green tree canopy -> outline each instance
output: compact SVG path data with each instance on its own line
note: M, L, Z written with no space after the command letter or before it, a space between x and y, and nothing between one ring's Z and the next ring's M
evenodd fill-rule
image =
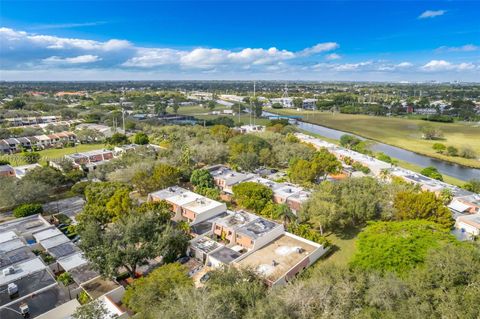
M149 143L149 136L142 132L139 132L135 134L133 141L136 144L141 145L145 145Z
M352 265L365 269L377 270L382 272L389 271L400 273L405 273L411 269L424 263L428 250L433 249L438 249L442 244L455 241L454 237L447 230L437 223L421 220L410 220L399 222L373 222L368 226L359 234L357 244L357 252L352 262Z
M273 191L265 185L259 183L251 182L245 182L233 186L234 197L237 203L242 207L249 210L259 213L264 209L266 205L272 202Z
M208 170L202 169L197 169L192 172L190 179L190 181L194 186L204 188L213 188L214 186L214 181L212 176Z
M441 199L437 198L435 194L431 192L423 192L406 191L397 193L394 199L395 218L398 220L421 219L435 222L448 229L452 227L454 223L451 212L444 204Z
M162 303L165 299L170 298L175 289L193 288L193 281L188 275L188 269L184 266L177 263L170 263L162 266L151 272L148 276L135 280L132 285L128 287L123 298L123 302L131 309L137 313L141 313L142 317L149 318L155 314L155 307Z

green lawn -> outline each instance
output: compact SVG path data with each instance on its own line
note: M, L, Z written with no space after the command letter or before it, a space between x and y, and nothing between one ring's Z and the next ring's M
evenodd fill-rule
M356 251L356 244L357 236L361 229L350 229L341 234L331 234L326 237L331 241L333 246L332 251L328 257L323 261L326 263L331 263L339 265L345 265L349 263L352 257Z
M288 115L302 115L305 121L359 135L369 139L381 142L402 148L432 157L468 166L480 168L480 161L477 159L467 159L459 157L452 157L436 153L431 146L436 142L440 142L448 146L454 146L458 148L465 146L470 146L480 157L480 126L476 123L465 123L461 122L453 123L439 123L393 117L381 117L362 115L355 115L316 111L299 111L288 109L283 109L279 110L268 110L279 114ZM440 129L444 135L444 140L440 141L435 141L423 140L421 137L420 127L427 123Z
M105 148L105 144L81 144L74 147L70 147L59 149L50 149L39 151L41 158L40 163L45 164L48 160L52 160L60 158L65 155L80 152L90 151L93 150ZM18 152L17 154L5 155L0 155L0 159L4 159L7 160L14 166L24 165L27 164L23 159L23 158Z

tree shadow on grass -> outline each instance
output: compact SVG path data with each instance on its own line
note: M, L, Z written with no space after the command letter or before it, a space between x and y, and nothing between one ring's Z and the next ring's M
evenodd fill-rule
M336 237L343 240L347 240L352 239L358 236L362 229L361 227L350 227L343 229L339 229L335 231L332 232Z

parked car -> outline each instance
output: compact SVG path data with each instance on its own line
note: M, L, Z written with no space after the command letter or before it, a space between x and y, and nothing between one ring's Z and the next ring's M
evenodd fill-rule
M211 273L212 272L208 272L206 273L200 278L200 282L203 283L204 283L210 279Z

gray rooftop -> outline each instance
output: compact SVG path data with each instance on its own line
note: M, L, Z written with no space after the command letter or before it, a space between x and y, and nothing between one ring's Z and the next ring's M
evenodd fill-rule
M70 255L74 253L78 252L78 250L75 245L71 242L70 241L64 243L60 245L58 245L48 249L48 251L51 255L57 259L63 257Z
M18 286L19 292L19 299L26 296L50 285L55 284L56 282L53 277L49 274L47 270L43 270L29 275L15 281L14 283ZM7 293L2 293L7 288L8 284L4 284L6 285L0 286L0 291L2 291L0 294L0 306L10 303L12 301ZM4 319L3 315L4 313L0 311L0 318ZM35 298L30 298L31 301Z
M230 263L242 255L242 254L227 247L222 247L211 254L210 257L215 258L215 259L220 261L224 264L228 264Z
M2 269L6 267L17 263L26 260L35 258L35 256L28 247L24 246L15 250L13 250L6 252L0 252L0 269Z
M19 310L19 306L24 302L28 303L29 308L30 318L36 317L61 305L70 300L68 293L56 285L49 289L37 293L33 296L24 300L20 300L11 305L7 308L0 308L0 318L5 319L24 319L24 317L18 313L11 310L13 309L17 311Z
M220 244L219 244L213 240L207 237L203 237L191 243L191 246L202 251L207 254L211 252L220 247Z
M251 238L255 239L264 235L269 232L273 229L280 226L281 225L273 222L272 222L260 217L260 218L257 219L248 224L243 226L236 231L239 233L241 233L246 235Z

